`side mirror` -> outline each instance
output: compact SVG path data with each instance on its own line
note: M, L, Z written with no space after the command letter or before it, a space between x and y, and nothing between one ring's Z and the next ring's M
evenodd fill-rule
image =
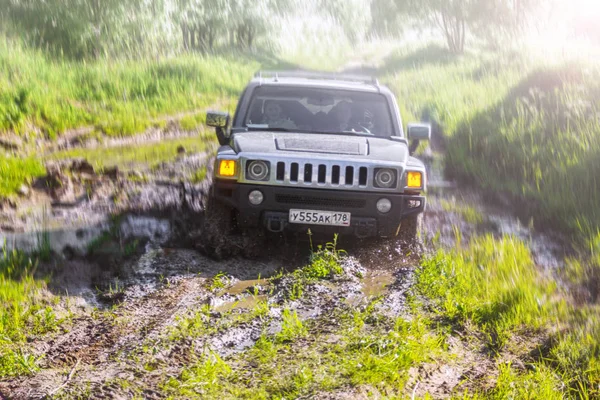
M219 144L224 145L228 143L229 138L229 134L227 130L229 123L230 116L227 112L217 111L208 111L206 117L206 125L210 126L215 128Z
M431 125L426 123L409 123L408 126L408 136L407 134L409 140L430 140L431 134Z

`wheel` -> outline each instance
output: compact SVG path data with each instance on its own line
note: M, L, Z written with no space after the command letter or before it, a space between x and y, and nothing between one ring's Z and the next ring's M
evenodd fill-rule
M253 260L258 259L264 254L266 242L266 237L264 229L255 228L243 231L243 257Z
M397 238L403 248L419 251L423 250L422 242L419 234L421 230L422 224L422 214L418 214L416 215L407 217L401 221L399 232Z
M213 258L220 260L228 257L233 254L233 248L231 240L231 232L233 227L232 208L222 203L215 198L211 192L206 203L201 235L200 236L200 242L198 246L204 253Z

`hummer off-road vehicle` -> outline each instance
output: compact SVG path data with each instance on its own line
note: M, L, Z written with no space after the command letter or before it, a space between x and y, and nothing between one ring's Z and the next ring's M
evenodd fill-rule
M367 77L303 72L258 72L242 93L233 120L224 112L207 112L206 124L215 128L220 146L215 161L213 183L207 205L204 247L218 252L217 248L226 244L223 238L230 230L237 229L251 239L261 236L265 232L306 231L310 228L314 232L349 234L359 237L397 237L409 244L414 243L426 201L422 193L426 187L426 172L423 163L409 154L409 141L429 140L431 129L428 124L409 124L405 135L395 96L375 79Z

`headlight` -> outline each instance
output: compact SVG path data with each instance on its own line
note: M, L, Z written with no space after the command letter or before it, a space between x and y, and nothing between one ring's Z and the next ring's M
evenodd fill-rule
M234 160L221 160L219 163L218 174L219 176L226 177L232 177L236 176L237 172L236 161Z
M383 188L390 188L395 186L396 180L396 171L392 169L383 168L375 170L375 177L374 182L376 187Z
M250 161L247 165L246 171L247 178L251 180L259 181L263 181L268 180L270 167L268 163L260 160Z
M417 189L422 188L423 183L422 174L421 172L413 171L408 171L407 174L407 187Z

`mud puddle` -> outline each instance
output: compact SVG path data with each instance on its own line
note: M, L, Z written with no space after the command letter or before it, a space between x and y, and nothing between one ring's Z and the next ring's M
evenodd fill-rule
M390 271L376 271L368 271L366 275L362 280L362 288L361 293L367 298L371 298L379 296L385 293L390 285L395 282L396 278Z

